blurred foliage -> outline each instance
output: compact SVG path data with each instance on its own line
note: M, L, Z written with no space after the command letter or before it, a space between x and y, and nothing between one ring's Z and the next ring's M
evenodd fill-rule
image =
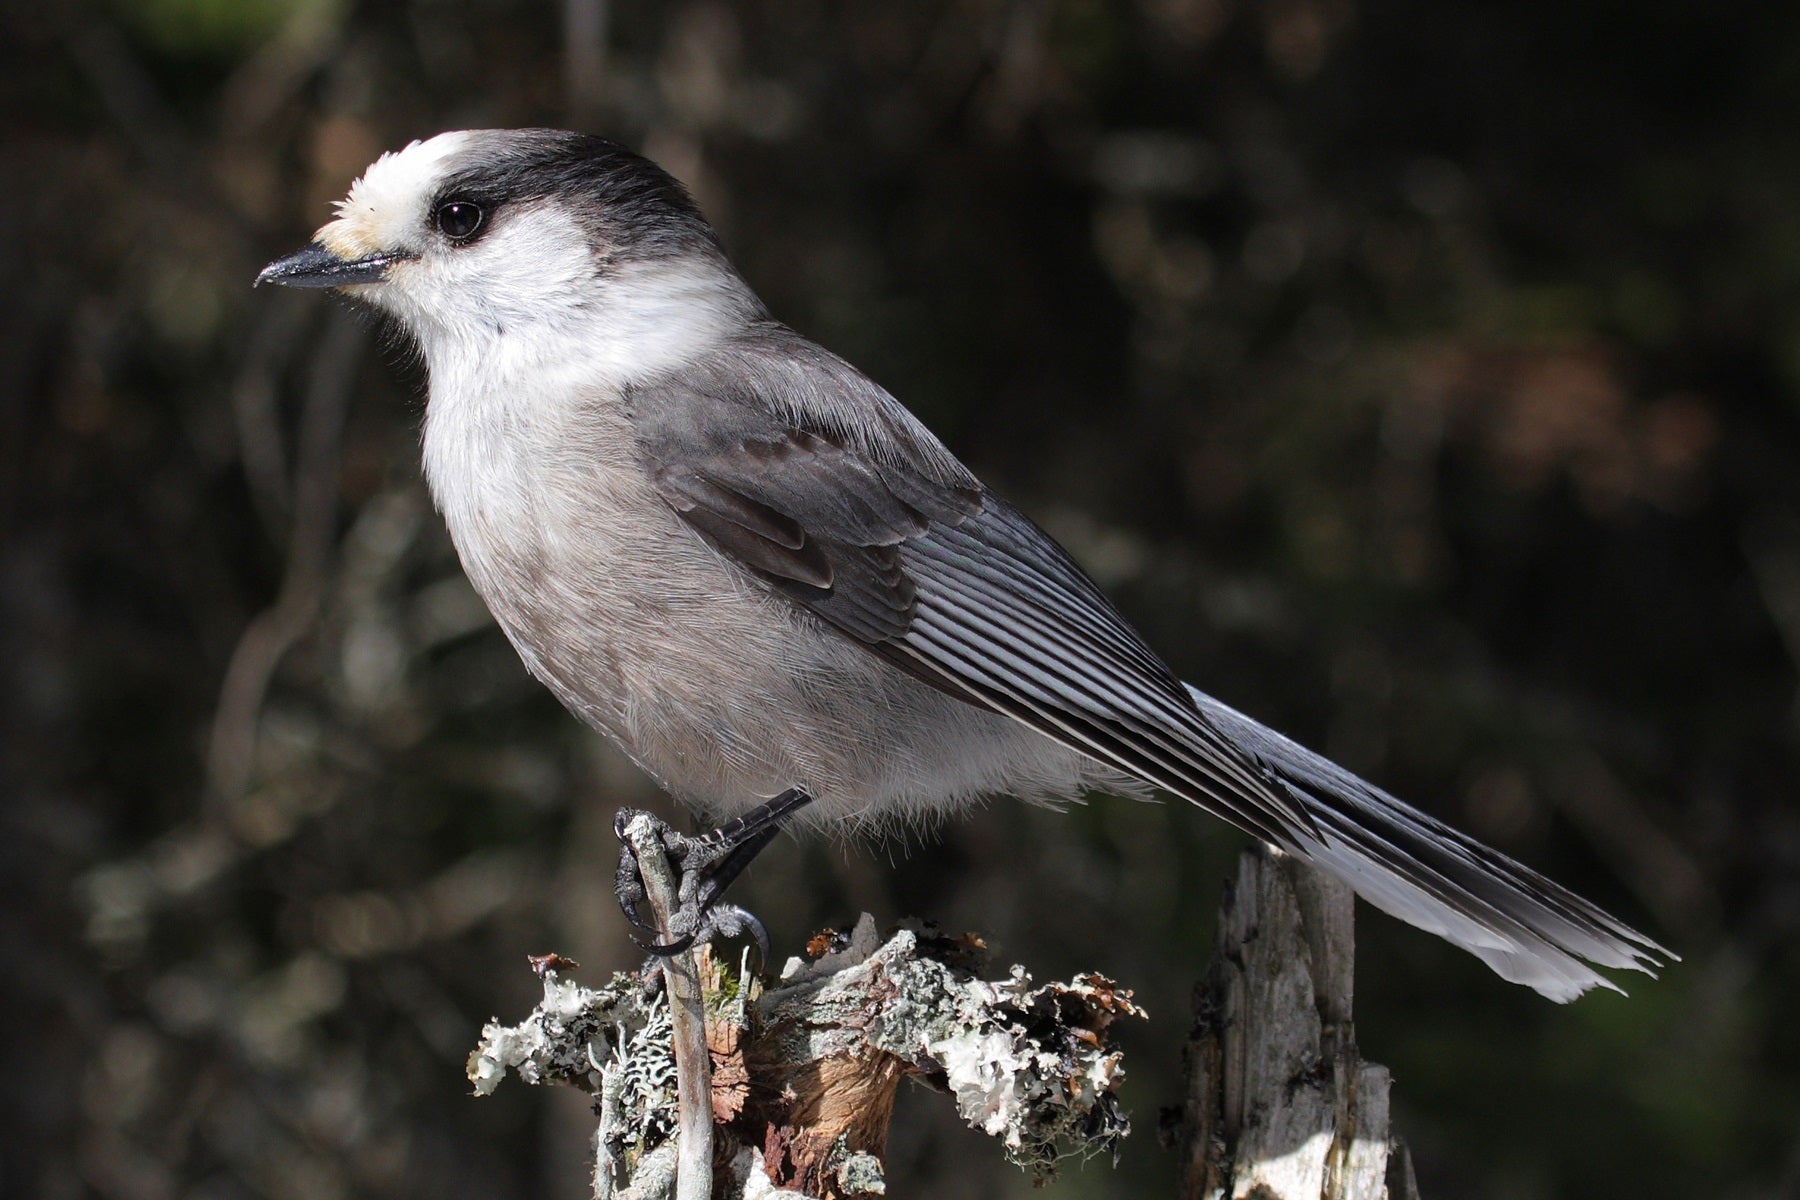
M602 968L633 960L608 897L613 807L664 801L530 682L466 585L417 478L420 372L405 350L316 296L249 292L257 267L300 242L375 153L445 128L539 123L592 128L641 147L690 182L775 312L868 369L1072 546L1184 674L1643 923L1686 957L1662 980L1557 1009L1385 918L1362 921L1362 1049L1395 1069L1398 1112L1430 1196L1790 1196L1800 1189L1800 812L1800 708L1800 12L1790 4L1161 0L706 3L55 1L4 16L0 356L0 877L10 1048L0 1192L44 1198L580 1195L586 1110L519 1090L472 1102L460 1074L483 1018L530 1007L526 953L555 949ZM861 908L978 929L1043 976L1099 968L1136 987L1155 1019L1129 1049L1139 1133L1116 1172L1091 1164L1056 1193L1169 1195L1174 1168L1148 1131L1176 1094L1175 1051L1235 838L1189 811L1103 801L1059 817L1003 802L936 835L880 848L783 841L742 887L784 946ZM902 1105L890 1176L921 1195L1023 1194L1025 1187L978 1139Z

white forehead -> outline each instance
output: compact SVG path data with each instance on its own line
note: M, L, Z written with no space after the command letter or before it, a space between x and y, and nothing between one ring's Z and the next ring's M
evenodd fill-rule
M401 150L384 153L352 184L346 197L335 205L336 219L318 230L317 239L336 253L351 258L403 244L408 232L417 225L424 205L446 174L446 164L468 149L475 131L456 131L413 142Z

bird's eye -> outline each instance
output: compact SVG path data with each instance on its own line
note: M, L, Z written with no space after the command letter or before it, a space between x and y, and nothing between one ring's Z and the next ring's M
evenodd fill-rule
M435 210L434 219L437 230L448 238L458 241L466 240L471 237L481 228L485 214L480 206L468 200L454 200L442 204Z

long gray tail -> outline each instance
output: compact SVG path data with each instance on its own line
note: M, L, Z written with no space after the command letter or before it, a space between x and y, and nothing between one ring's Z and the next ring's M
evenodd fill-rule
M1348 883L1362 898L1388 913L1469 950L1509 981L1524 984L1555 1001L1567 1002L1596 986L1622 990L1588 964L1651 973L1677 956L1576 895L1190 686L1189 691L1205 716L1255 760L1311 815L1323 837L1296 848L1307 861Z

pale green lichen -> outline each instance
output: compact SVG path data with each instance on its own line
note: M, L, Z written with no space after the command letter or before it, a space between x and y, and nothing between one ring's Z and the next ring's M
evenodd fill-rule
M865 1152L845 1152L835 1164L834 1171L841 1193L848 1197L886 1195L885 1178L880 1160L873 1155Z
M547 971L544 978L544 1000L527 1020L516 1026L486 1025L478 1049L470 1056L467 1073L478 1095L491 1094L509 1067L527 1084L564 1083L597 1095L612 1161L628 1165L667 1140L676 1126L677 1082L667 1005L661 997L650 998L636 977L617 973L601 989L591 989Z
M756 1038L775 1030L781 1044L764 1050L796 1064L842 1054L884 1051L950 1091L964 1120L999 1140L1008 1159L1041 1180L1052 1178L1062 1158L1114 1152L1130 1126L1115 1097L1124 1069L1105 1032L1118 1016L1143 1016L1125 993L1096 975L1037 987L1020 966L1002 980L984 981L976 973L978 941L950 941L918 929L902 929L881 943L866 915L835 951L814 962L790 961L778 985L765 992L720 967L712 1010ZM565 1082L600 1096L602 1156L624 1176L675 1130L676 1079L665 1003L647 998L637 978L618 974L601 989L587 989L548 972L543 1005L519 1027L487 1026L468 1071L478 1095L491 1092L509 1067L530 1083ZM886 1189L877 1158L845 1148L832 1169L844 1194L878 1194Z

